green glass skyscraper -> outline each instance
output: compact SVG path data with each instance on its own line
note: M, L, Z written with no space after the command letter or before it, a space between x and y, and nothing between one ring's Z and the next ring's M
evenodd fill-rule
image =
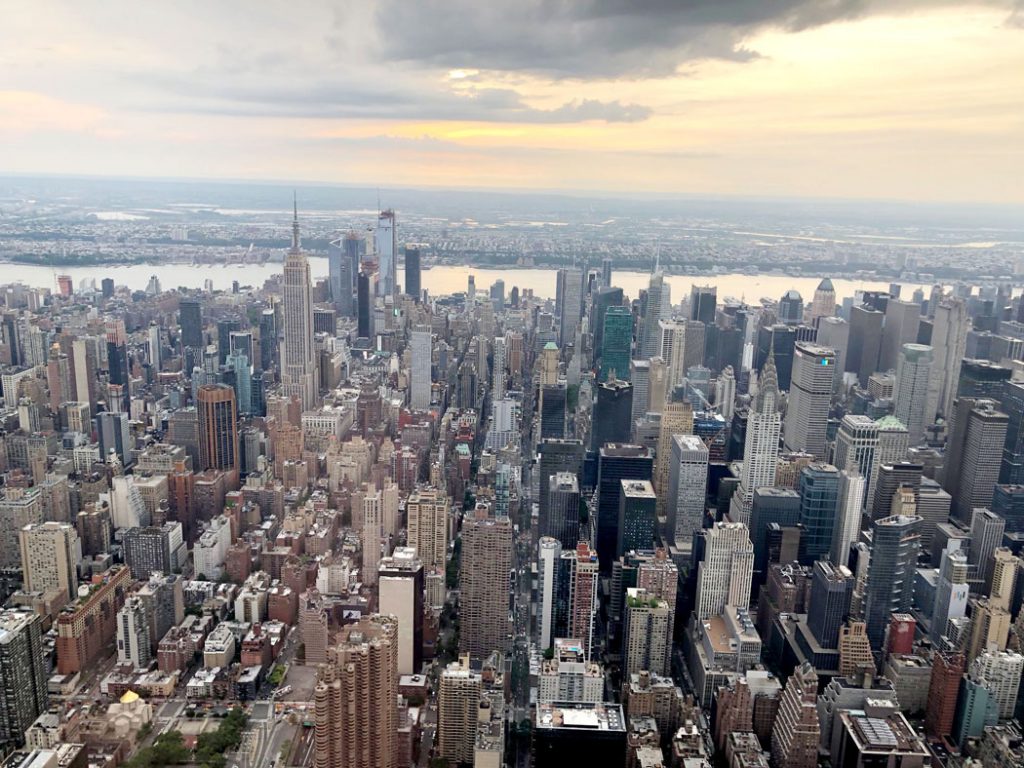
M607 381L613 370L617 379L629 381L629 367L632 336L633 318L631 313L627 308L620 306L613 306L608 308L603 321L603 327L600 374L599 378L601 382Z

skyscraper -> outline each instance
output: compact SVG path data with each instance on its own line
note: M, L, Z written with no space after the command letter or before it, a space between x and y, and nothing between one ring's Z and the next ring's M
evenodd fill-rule
M483 687L481 674L473 670L461 659L450 664L441 672L438 695L438 726L437 730L438 750L440 757L456 764L469 764L473 762L477 728Z
M551 647L555 638L554 629L556 609L555 604L558 591L559 565L562 553L562 546L558 539L548 536L541 536L538 545L537 567L538 571L538 613L537 624L540 647L545 650Z
M506 652L509 641L509 596L508 583L513 536L512 526L508 518L474 518L467 516L463 523L460 579L460 613L461 619L460 650L475 659L484 659L496 650Z
M389 209L379 213L377 226L374 232L374 242L379 274L379 281L377 287L377 295L382 297L393 296L397 293L398 288L397 275L397 244L396 215L394 211Z
M950 542L949 546L943 550L939 567L939 573L932 610L929 636L936 648L943 649L947 647L946 638L949 620L963 618L966 614L969 590L968 581L968 561L965 553L961 552L956 542Z
M317 386L316 357L313 341L313 317L309 261L301 250L296 206L293 221L292 245L286 257L283 271L282 294L282 304L284 319L284 339L281 356L282 376L282 394L286 397L299 397L303 411L315 408L317 401Z
M894 395L894 415L907 427L910 444L918 445L924 437L927 401L933 353L931 347L914 343L908 343L903 345L898 357L896 371L896 387Z
M952 514L964 523L968 522L974 508L990 507L999 473L1008 423L1007 415L998 410L998 404L993 400L962 397L956 400L950 428L942 474L942 485L952 498Z
M418 488L411 493L406 501L406 511L408 523L407 540L409 546L414 547L425 568L444 567L447 555L448 533L449 524L448 517L449 501L446 495L434 488Z
M785 425L785 445L788 450L807 452L824 459L829 407L831 399L835 356L834 350L805 342L798 342L795 347L790 396Z
M582 311L582 282L583 276L581 270L577 268L567 268L558 270L557 276L560 299L559 332L560 345L564 348L574 342Z
M551 537L559 541L564 548L571 549L580 539L580 494L577 475L570 472L557 472L549 477L548 502L549 515L541 519L542 535Z
M901 352L906 344L915 344L917 340L921 308L919 304L890 297L886 304L884 324L882 335L878 370L885 371L897 368Z
M802 470L800 479L801 515L800 521L802 528L800 539L799 556L801 564L810 566L817 560L825 556L831 549L839 497L839 470L832 465L818 462L809 465Z
M538 467L539 479L539 524L542 533L558 530L558 524L551 523L550 488L550 477L559 472L568 472L576 476L582 471L584 453L582 442L577 439L542 439L538 448L539 456ZM576 545L574 540L569 546ZM554 532L547 535L556 535Z
M878 440L878 423L865 415L846 414L841 421L836 435L834 455L834 465L841 470L853 466L866 478L870 476Z
M666 676L671 661L672 631L671 620L672 610L665 600L649 594L646 589L639 587L627 588L626 595L623 653L623 670L625 674L634 674L645 670Z
M197 404L199 431L199 449L201 470L212 469L235 471L237 477L239 465L237 414L235 392L231 387L221 384L206 384L198 389Z
M834 563L845 566L849 559L851 546L857 541L860 532L866 479L853 464L849 469L840 470L838 484L836 514L829 554Z
M397 670L399 675L419 674L422 668L424 575L423 565L413 547L397 547L392 555L380 560L378 576L378 610L383 614L396 617L398 621L398 631Z
M418 302L422 294L421 277L421 261L420 246L416 245L406 245L404 250L405 270L405 276L404 293Z
M327 649L327 663L320 667L319 678L314 690L314 767L319 768L398 768L396 749L397 711L396 702L397 692L398 620L391 616L371 615L342 627L337 643Z
M654 486L658 494L657 510L659 518L667 515L671 460L671 449L673 437L678 434L693 434L693 409L691 403L684 401L668 401L663 408L659 427Z
M632 399L630 419L631 429L633 424L648 412L650 403L650 380L651 364L650 360L638 360L630 360L630 370L629 381L632 386Z
M690 319L702 322L705 326L714 325L716 316L717 296L717 287L710 285L704 286L692 285L690 297Z
M856 374L861 386L866 386L868 377L877 370L880 351L880 343L884 313L863 305L852 307L850 314L848 352L846 358L845 370Z
M75 528L70 524L54 522L45 522L40 524L28 524L19 531L22 567L25 590L31 592L44 592L50 590L62 590L66 600L73 599L77 595L78 581L78 565L82 558L81 544Z
M931 675L928 694L928 701L925 720L925 730L928 735L935 738L941 738L952 733L959 688L965 667L965 660L963 654L958 652L939 652L933 654Z
M695 617L700 621L723 614L726 605L744 609L749 606L753 564L753 550L747 526L739 523L715 523L705 534L704 557L698 566Z
M881 467L899 464L906 460L909 442L909 434L904 424L894 417L887 416L877 420L877 440L871 460L870 471L867 476L866 497L866 508L868 512L874 514L874 506L875 492Z
M754 492L761 487L774 485L782 421L778 409L779 392L773 355L769 357L763 370L757 394L747 418L747 426L744 443L743 462L740 471L739 486L733 496L730 506L730 518L735 522L742 522L749 525Z
M355 317L355 302L354 297L356 276L359 272L360 260L360 253L363 241L353 230L343 237L330 242L328 248L329 283L331 298L335 307L342 317Z
M0 748L24 744L24 732L40 714L46 711L48 699L46 663L42 640L41 619L35 612L4 610L0 612L0 700Z
M694 435L676 435L672 438L669 477L668 503L665 539L674 542L676 547L688 551L692 545L693 534L702 528L706 502L709 451L703 440Z
M844 565L837 566L828 560L819 560L813 565L807 623L813 636L823 648L837 649L840 631L849 614L856 580L850 570Z
M967 334L971 323L965 303L960 298L949 297L940 299L935 309L930 345L934 349L925 417L926 423L932 423L938 414L944 416L948 421L952 413L963 358L965 354ZM928 308L931 312L931 301Z
M832 282L828 277L821 280L814 293L810 313L812 323L820 319L831 317L835 314L836 304L836 293ZM817 324L819 328L821 324Z
M790 289L781 298L778 305L778 318L780 322L789 325L800 325L803 321L804 302L799 292L794 289Z
M612 563L616 558L616 551L619 535L618 528L622 480L650 480L653 470L653 459L649 449L638 445L607 443L600 448L598 454L597 498L597 547L602 573L610 572Z
M119 319L106 322L106 331L108 374L110 384L119 386L122 400L118 409L128 410L130 399L130 363L127 345L127 337L124 321Z
M598 604L598 579L599 567L597 553L590 549L588 543L580 541L576 546L570 561L569 586L569 601L568 634L581 640L583 644L585 656L589 661L592 652L594 639L594 625Z
M895 515L873 521L870 549L870 563L865 591L864 613L868 636L873 650L877 652L881 650L891 614L908 612L913 605L913 588L919 544L917 529L921 519L915 516Z
M620 495L619 526L619 542L616 552L619 557L631 550L647 550L653 546L656 532L656 496L651 481L623 480Z
M818 680L813 667L805 661L790 677L783 691L771 738L772 765L789 768L815 768L818 764L818 747L821 728L816 704Z
M415 410L424 410L429 408L431 400L432 333L429 328L423 327L411 331L410 336L411 367L410 374L410 407Z
M606 443L623 443L629 441L631 434L631 421L633 394L633 386L628 382L616 379L611 379L600 384L596 389L596 400L594 406L594 417L592 423L592 439L591 450L596 452Z
M665 283L664 274L659 271L654 273L650 277L645 311L643 319L643 335L639 350L639 357L646 359L659 355L659 350L661 343L661 330L658 321L665 319L671 306L670 291L670 286Z

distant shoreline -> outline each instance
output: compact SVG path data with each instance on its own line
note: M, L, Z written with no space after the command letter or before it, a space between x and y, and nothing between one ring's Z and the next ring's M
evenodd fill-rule
M966 282L1007 282L1017 286L1024 284L1024 280L1019 276L966 276L958 274L928 273L917 275L898 275L856 271L850 272L824 269L812 272L759 269L750 265L711 271L697 269L675 268L671 265L664 265L661 271L667 276L681 276L712 279L732 275L745 275L762 277L827 278L855 281L933 283ZM63 260L49 263L28 259L0 259L0 265L23 266L56 270L122 269L151 267L156 268L174 267L208 269L254 266L265 267L283 264L283 258L258 261L216 262L194 262L170 259L159 262L147 261L101 261L86 263L70 260ZM552 271L565 268L565 264L505 265L487 264L452 263L446 261L423 264L424 271L439 268L478 270L487 272ZM613 272L625 272L639 274L650 272L640 264L622 266L612 265ZM325 254L308 254L311 259L327 260ZM599 261L588 264L591 269L599 269L600 265ZM399 261L399 269L405 265Z

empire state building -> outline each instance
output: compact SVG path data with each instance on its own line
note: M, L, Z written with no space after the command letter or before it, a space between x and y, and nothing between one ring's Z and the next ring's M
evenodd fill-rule
M316 357L313 340L313 323L310 268L307 258L300 249L299 228L296 202L293 223L292 245L284 263L282 298L284 337L281 355L282 364L282 392L286 397L295 396L301 400L303 412L316 407L318 394L317 383Z

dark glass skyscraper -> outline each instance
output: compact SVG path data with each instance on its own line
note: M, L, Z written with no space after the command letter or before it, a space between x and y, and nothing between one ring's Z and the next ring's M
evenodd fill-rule
M601 361L599 380L603 382L607 381L613 371L616 378L628 381L630 376L630 363L633 322L632 312L620 305L608 307L603 318L600 353Z
M597 549L602 572L610 572L612 562L615 558L619 535L620 498L623 480L651 480L653 471L653 458L650 450L639 445L611 443L601 446L598 456L598 472Z
M891 614L908 612L913 604L913 588L919 544L918 529L922 519L917 516L896 515L874 521L872 525L871 553L866 585L864 610L867 632L873 651L881 651Z
M820 645L825 648L837 649L840 629L849 613L856 580L851 571L844 566L837 566L826 560L818 560L813 567L810 600L808 608L808 627Z
M592 441L591 450L596 452L607 443L619 443L628 442L631 433L632 385L625 381L615 379L600 384L597 388L597 394L592 423Z
M329 284L331 298L337 311L343 316L352 318L355 314L355 304L354 299L356 275L359 271L360 255L366 242L354 232L350 232L342 238L331 242L328 247Z
M803 527L800 540L799 559L801 564L809 566L819 559L827 555L830 550L835 520L838 497L839 471L832 465L821 463L813 463L802 470L800 482L800 492L801 501L800 522Z
M197 299L182 299L179 303L179 320L181 331L181 341L183 346L198 349L203 346L203 324L201 304Z
M371 333L370 324L371 302L370 285L370 276L364 272L360 272L358 279L357 302L357 333L360 338L369 338Z
M404 251L405 267L405 281L404 286L405 290L404 293L419 302L422 293L421 280L421 256L419 246L406 246Z
M276 314L273 309L264 309L260 316L260 370L273 370L277 367L278 341Z

